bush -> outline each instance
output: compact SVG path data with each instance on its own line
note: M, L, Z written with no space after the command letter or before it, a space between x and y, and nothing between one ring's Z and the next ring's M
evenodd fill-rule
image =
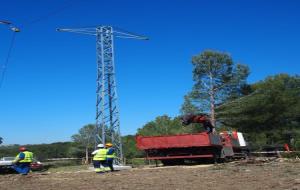
M281 156L284 158L300 158L300 152L288 152L284 153L281 153Z

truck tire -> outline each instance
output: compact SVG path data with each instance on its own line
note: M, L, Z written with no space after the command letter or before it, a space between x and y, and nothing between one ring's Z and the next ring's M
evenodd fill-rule
M228 156L227 158L224 150L225 149L222 149L219 154L218 163L223 163L228 162Z
M184 163L184 159L172 159L168 160L161 160L161 161L165 167L166 166L179 165L185 164Z

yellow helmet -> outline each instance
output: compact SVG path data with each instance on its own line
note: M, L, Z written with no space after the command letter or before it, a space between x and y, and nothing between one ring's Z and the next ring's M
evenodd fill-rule
M106 143L106 145L105 143L106 147L112 147L114 145L111 143Z

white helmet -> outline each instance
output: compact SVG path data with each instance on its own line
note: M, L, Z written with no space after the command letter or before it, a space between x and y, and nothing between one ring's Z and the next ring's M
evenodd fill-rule
M102 144L98 144L97 147L100 148L104 148L104 145Z

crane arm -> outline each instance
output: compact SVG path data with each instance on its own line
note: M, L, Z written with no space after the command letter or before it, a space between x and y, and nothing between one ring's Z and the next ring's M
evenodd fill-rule
M181 121L184 126L188 125L192 123L201 123L205 129L208 133L211 133L215 131L214 127L211 122L207 115L205 114L196 114L198 115L191 114L187 114L189 115L185 115L181 117Z

